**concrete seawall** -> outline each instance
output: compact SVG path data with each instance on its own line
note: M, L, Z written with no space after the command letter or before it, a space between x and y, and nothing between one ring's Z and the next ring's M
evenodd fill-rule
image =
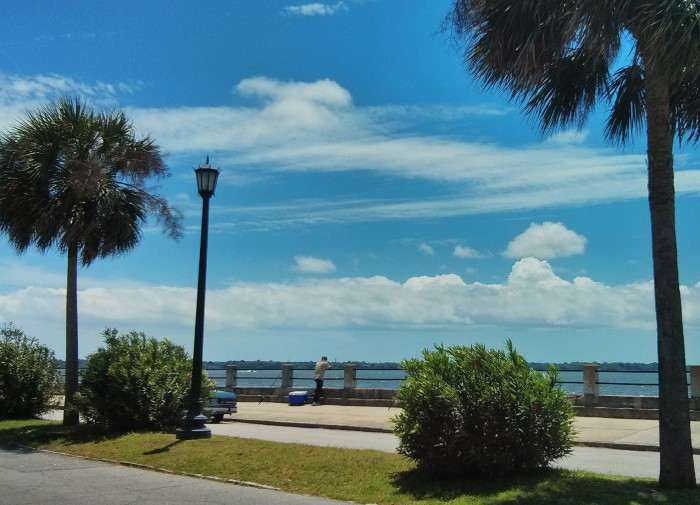
M362 388L337 388L323 387L324 403L331 405L347 405L389 407L395 404L396 389ZM286 403L290 392L297 391L307 391L309 400L313 397L314 388L237 387L225 389L237 393L239 401L246 401L259 402L263 401L272 402Z

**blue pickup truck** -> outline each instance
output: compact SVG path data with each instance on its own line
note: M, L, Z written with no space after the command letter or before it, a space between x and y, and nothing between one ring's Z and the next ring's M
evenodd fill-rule
M237 397L235 393L217 390L213 396L210 399L205 409L206 413L211 416L212 423L218 423L222 421L225 414L233 414L237 412Z

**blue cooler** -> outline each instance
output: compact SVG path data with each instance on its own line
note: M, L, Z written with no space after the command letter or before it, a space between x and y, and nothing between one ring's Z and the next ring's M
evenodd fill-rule
M308 398L308 391L291 391L288 396L288 406L295 406L306 405Z

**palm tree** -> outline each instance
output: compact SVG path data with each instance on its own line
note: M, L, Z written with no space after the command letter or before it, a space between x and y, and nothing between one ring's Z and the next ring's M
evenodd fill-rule
M157 145L148 137L137 139L133 127L122 110L99 113L77 99L63 98L28 114L0 138L0 230L6 233L11 243L20 254L33 245L43 252L54 247L67 255L66 336L66 368L64 424L78 424L78 413L72 406L78 383L78 335L77 280L78 261L85 267L96 259L125 253L137 245L141 237L141 228L151 214L155 215L165 232L177 240L181 235L181 214L146 184L150 178L157 179L168 175Z
M544 132L572 125L581 126L598 103L609 106L605 135L610 142L623 144L646 127L648 162L648 189L651 220L660 389L660 483L666 487L691 487L695 485L691 440L683 329L677 259L674 199L673 140L697 142L700 137L700 2L696 0L456 0L444 23L464 50L464 62L473 74L483 80L486 88L499 88L508 92L511 99L521 103L525 112L534 115Z

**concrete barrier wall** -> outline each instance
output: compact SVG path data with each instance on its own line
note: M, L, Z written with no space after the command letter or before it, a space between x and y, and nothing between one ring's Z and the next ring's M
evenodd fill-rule
M397 389L347 388L323 388L323 402L328 404L388 407L394 406ZM258 402L269 401L287 403L289 392L298 391L307 391L309 400L313 397L314 388L238 387L225 389L237 393L239 401L247 401Z

